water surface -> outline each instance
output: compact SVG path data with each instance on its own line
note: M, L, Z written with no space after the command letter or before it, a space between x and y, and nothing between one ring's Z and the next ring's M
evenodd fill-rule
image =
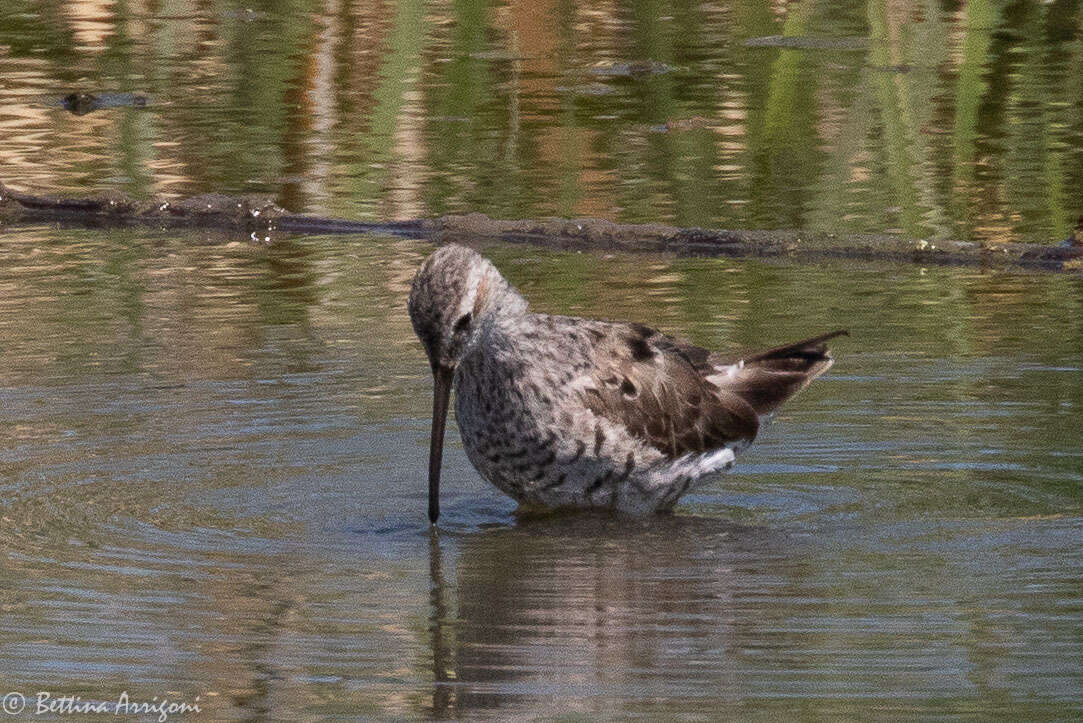
M585 516L516 520L511 503L478 477L449 431L440 535L430 536L425 516L430 373L404 311L409 282L431 245L387 238L278 238L268 247L214 235L29 227L0 229L0 692L199 701L206 719L425 718L804 718L926 717L1041 719L1083 716L1083 281L1076 277L882 265L813 265L544 251L524 245L484 249L539 310L646 322L710 348L761 347L848 325L835 368L785 409L730 474L686 497L673 515L635 522ZM215 192L268 194L291 211L378 220L478 211L505 218L587 215L619 221L1048 243L1062 240L1083 210L1083 10L1078 2L742 0L730 3L281 0L4 0L0 11L0 181L24 191L81 194L118 189L139 198ZM62 102L73 92L106 99L76 116Z
M431 538L424 513L430 374L404 309L409 279L431 246L411 240L316 238L256 246L223 239L34 227L5 233L0 244L0 567L0 682L8 689L114 700L119 693L199 700L212 718L289 719L358 714L380 718L667 717L912 715L1063 717L1083 712L1083 552L1083 445L1083 282L1072 277L881 266L795 266L744 261L549 252L526 246L492 247L486 251L540 310L646 321L714 348L771 344L847 323L854 337L837 342L838 365L784 410L730 474L686 497L674 515L636 522L581 516L517 521L512 502L477 477L450 431L440 535Z

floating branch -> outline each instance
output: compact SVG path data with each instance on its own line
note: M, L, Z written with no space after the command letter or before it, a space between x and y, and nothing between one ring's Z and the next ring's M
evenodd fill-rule
M364 222L289 213L268 200L249 197L208 194L181 200L140 202L118 193L82 198L42 196L16 192L0 183L0 225L52 222L86 226L140 226L166 228L214 229L243 234L255 241L271 243L276 234L309 235L377 234L469 243L490 239L560 248L674 253L684 255L748 257L829 258L917 263L924 265L962 265L1001 268L1020 267L1083 273L1083 219L1071 238L1058 245L1018 244L985 244L962 241L932 241L881 234L834 234L817 232L686 229L662 224L620 224L598 219L497 220L481 214L449 215L434 219L380 222Z

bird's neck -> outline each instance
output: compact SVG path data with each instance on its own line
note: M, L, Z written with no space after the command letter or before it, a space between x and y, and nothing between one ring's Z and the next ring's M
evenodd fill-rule
M502 346L504 341L514 334L514 329L520 325L522 317L528 313L528 303L511 284L509 284L494 268L494 273L486 276L479 288L474 307L475 331L467 345L467 352L483 347L489 349Z
M479 282L473 306L473 314L479 326L492 323L501 319L516 317L527 313L528 303L508 281L493 267L489 266Z

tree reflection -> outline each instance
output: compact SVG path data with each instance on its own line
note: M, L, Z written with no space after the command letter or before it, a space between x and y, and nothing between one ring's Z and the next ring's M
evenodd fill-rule
M564 2L503 5L486 0L364 2L360 0L278 0L241 8L182 0L144 9L140 4L17 0L0 11L0 72L11 79L9 113L1 114L3 182L48 191L124 190L131 193L263 192L296 210L380 218L478 211L505 217L594 214L620 220L725 227L802 227L839 232L895 230L916 236L1052 242L1064 238L1082 206L1078 151L1083 148L1081 10L1078 1L933 3L920 0L777 3L745 0L723 8L642 0L595 8ZM146 93L147 108L110 108L79 117L62 114L56 100L69 92ZM784 47L747 41L765 36L814 39Z

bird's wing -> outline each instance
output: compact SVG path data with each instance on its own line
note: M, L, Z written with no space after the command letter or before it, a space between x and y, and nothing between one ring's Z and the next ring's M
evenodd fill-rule
M678 341L642 325L596 322L586 329L592 338L592 362L589 383L583 386L584 404L596 414L625 427L630 434L672 459L691 453L703 453L737 444L747 444L755 437L759 422L755 410L737 394L721 388L706 377L714 369L707 351Z
M759 416L771 414L785 401L799 392L834 364L825 342L849 332L840 330L767 350L726 356L718 355L642 325L598 322L588 329L593 341L591 383L584 387L585 404L595 413L625 427L629 433L673 458L751 442L759 429Z

